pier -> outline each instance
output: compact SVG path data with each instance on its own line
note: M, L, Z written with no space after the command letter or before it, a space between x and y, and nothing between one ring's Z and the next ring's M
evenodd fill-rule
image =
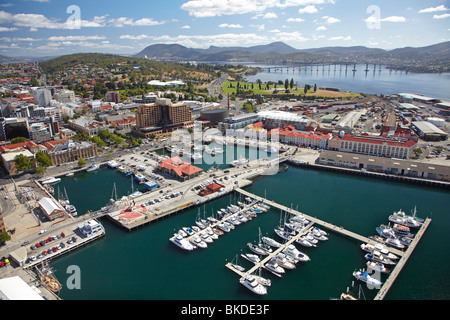
M351 231L345 229L300 212L248 192L237 187L235 191L247 197L253 198L257 202L261 202L274 208L276 208L294 215L301 215L311 222L281 247L275 250L252 268L245 272L240 271L233 267L232 263L227 263L226 267L235 272L242 277L253 273L260 268L272 258L284 250L298 239L310 231L314 224L320 225L320 226L329 230L364 243L375 245L379 242L368 238ZM391 247L389 247L389 251L401 258L399 260L383 285L378 292L374 300L383 300L399 274L413 252L432 220L427 217L424 222L413 239L405 252Z

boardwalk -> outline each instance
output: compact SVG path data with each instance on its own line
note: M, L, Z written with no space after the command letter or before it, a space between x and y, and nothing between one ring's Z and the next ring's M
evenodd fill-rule
M355 239L364 243L368 243L373 245L378 243L376 241L357 234L353 232L318 219L307 215L274 202L275 201L270 201L238 188L236 191L259 202L259 201L278 209L296 215L303 215L308 220L312 222L307 226L297 235L287 242L283 247L279 248L260 262L246 272L243 272L235 269L231 263L227 263L226 267L237 273L242 277L253 273L260 268L273 257L295 241L297 239L308 232L309 232L313 225L316 224L342 235ZM412 243L408 247L406 251L401 251L394 248L389 248L389 251L400 257L400 259L383 285L373 300L383 300L405 264L418 244L431 221L431 219L427 218L413 239Z

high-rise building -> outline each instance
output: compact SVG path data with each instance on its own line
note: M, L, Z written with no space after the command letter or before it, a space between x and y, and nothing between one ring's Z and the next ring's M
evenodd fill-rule
M106 92L105 98L106 102L111 102L120 103L120 96L119 92L116 91Z
M192 118L192 113L190 107L183 103L172 104L171 99L157 99L155 103L145 104L139 106L137 115L136 116L136 126L135 133L141 136L146 137L152 134L159 134L168 132L181 127L187 127L193 125Z
M33 91L34 102L40 106L41 107L49 106L51 101L52 97L51 91L47 89L43 89L39 88Z

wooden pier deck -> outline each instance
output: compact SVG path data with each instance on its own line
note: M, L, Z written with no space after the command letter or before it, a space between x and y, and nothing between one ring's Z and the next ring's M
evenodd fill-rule
M246 272L243 272L235 269L231 263L227 263L226 267L237 273L242 277L253 273L260 268L264 266L264 264L277 254L286 248L290 244L310 230L314 224L320 225L322 227L342 235L353 238L364 243L368 243L373 245L378 243L376 241L360 235L356 233L323 221L314 217L305 214L279 204L273 201L268 200L238 188L235 191L275 208L288 212L295 215L303 215L308 220L312 222L307 226L297 235L287 242L283 247L279 248L260 262ZM406 251L403 251L390 247L389 251L400 257L399 261L391 272L388 278L378 292L374 300L383 300L407 261L416 247L429 225L432 219L426 218L424 222L413 239L412 243L408 247Z

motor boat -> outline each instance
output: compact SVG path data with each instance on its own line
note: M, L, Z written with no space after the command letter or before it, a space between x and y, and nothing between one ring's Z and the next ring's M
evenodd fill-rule
M229 225L222 222L219 222L217 225L217 229L218 227L221 231L226 232L230 232L231 230L230 226Z
M50 185L55 184L61 181L61 178L56 178L52 177L48 179L47 179L41 183L43 184L41 185Z
M282 253L278 253L275 258L276 258L276 262L283 268L288 269L294 269L296 268L295 264L291 262L287 259L286 255Z
M86 169L86 172L91 172L95 171L99 169L99 167L93 163L93 164Z
M248 247L255 253L261 255L268 255L269 253L258 245L251 243L247 243Z
M315 245L317 245L319 241L313 237L310 233L309 233L304 236L304 239L310 243L315 247L317 246Z
M213 241L213 240L206 232L206 230L204 230L204 231L200 233L200 236L201 240L207 243L212 243Z
M320 241L325 241L329 239L319 231L318 232L317 228L314 228L310 234L316 239Z
M392 228L397 235L403 237L413 238L414 236L415 235L410 232L410 228L403 225L398 224L394 224L394 225Z
M266 263L264 267L268 270L275 273L280 274L284 274L285 272L284 268L283 268L280 266L278 264L275 258L271 258L269 262Z
M185 250L190 251L194 250L194 246L190 243L185 238L178 234L175 234L171 239L170 237L170 241L179 247Z
M114 160L110 160L112 161L108 161L107 164L109 168L114 169L115 169L119 167L119 163Z
M400 239L395 237L390 237L392 238L387 238L385 241L386 245L399 249L404 249L405 247L405 245L401 243Z
M366 266L367 264L367 268L378 272L385 273L390 273L390 270L385 267L383 263L372 261L367 261Z
M386 265L395 265L395 262L389 259L384 257L379 251L374 250L372 253L368 253L364 256L365 258L365 259L373 261L382 263Z
M280 237L285 240L290 240L292 238L293 234L290 232L286 230L278 228L277 228L273 230L275 231L275 233Z
M314 246L315 248L315 245L314 245L310 242L304 237L301 237L295 240L296 242L297 243L304 247L312 247Z
M201 239L198 235L195 235L190 238L190 242L195 246L201 248L207 248L207 243Z
M261 260L258 255L248 253L246 254L242 254L242 256L251 262L255 263L256 264L260 262Z
M381 244L379 243L374 244L376 245L368 244L361 244L361 249L365 251L370 253L374 250L375 250L379 251L382 255L388 258L388 259L395 260L400 259L396 255L392 253L385 247Z
M266 295L267 293L267 288L258 282L254 276L248 275L245 277L240 279L239 282L254 293L255 293L259 295Z
M310 258L305 254L296 249L296 247L292 244L282 251L287 255L290 256L296 260L294 261L300 261L305 262L310 261Z
M273 247L277 247L278 248L282 246L282 244L281 244L275 240L271 238L267 237L262 237L261 239L263 243L264 243Z
M382 282L372 277L366 272L359 270L361 271L355 271L353 272L353 276L358 280L362 281L370 285L377 286L381 286L382 284Z

